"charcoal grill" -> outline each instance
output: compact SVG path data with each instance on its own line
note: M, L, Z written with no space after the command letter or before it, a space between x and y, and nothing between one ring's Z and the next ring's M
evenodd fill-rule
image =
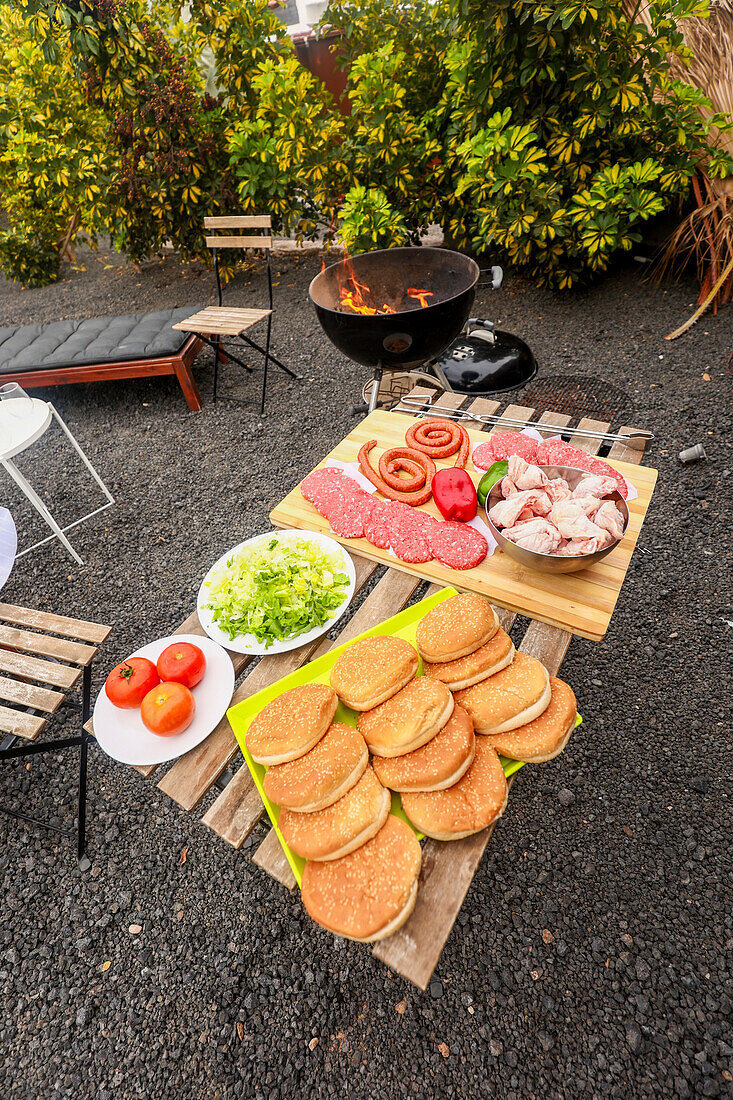
M536 372L536 363L528 346L512 334L495 330L491 322L469 317L481 271L472 258L438 247L384 249L351 257L325 268L310 284L309 293L321 325L332 343L352 360L373 370L368 410L376 408L383 371L412 371L417 368L432 375L446 391L475 394L501 392L524 385ZM373 307L373 313L356 312L342 302L345 291L358 286L367 292L363 303ZM491 287L500 287L503 275L500 267L491 268ZM420 302L416 287L431 292Z
M461 331L470 313L480 272L475 260L456 252L437 247L387 249L356 255L325 268L310 284L309 294L324 332L335 346L352 360L375 371L370 408L376 407L379 385L383 370L408 370L423 366L441 353ZM369 288L371 300L378 306L387 302L394 312L366 315L341 307L341 291L354 278ZM407 294L408 287L429 289L431 296L426 306ZM445 389L451 388L446 379L437 375Z

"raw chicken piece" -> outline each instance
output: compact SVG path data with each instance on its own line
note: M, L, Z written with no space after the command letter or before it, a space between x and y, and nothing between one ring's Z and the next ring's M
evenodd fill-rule
M572 493L573 498L586 497L591 497L602 498L617 490L618 485L615 479L604 475L590 475L582 479L575 488Z
M510 539L518 546L538 553L549 554L554 552L562 540L559 530L551 523L544 519L535 519L517 524L507 529L503 532L506 537Z
M624 531L624 517L614 501L604 501L598 507L593 517L595 524L610 535L613 540L621 538Z
M605 533L587 517L579 501L571 499L558 501L552 506L550 518L563 536L570 539L588 539L601 536Z
M528 463L521 455L515 454L508 457L508 476L519 491L545 487L549 480L546 474L538 466Z
M596 512L601 502L597 497L587 496L585 497L573 498L580 506L583 510L584 514L590 519L593 520Z
M564 478L556 478L548 481L544 488L545 493L547 494L552 504L560 500L569 498L572 494L569 486L567 482Z
M533 490L536 495L536 499L530 503L533 511L536 516L545 517L549 515L553 506L551 499L544 490Z
M547 514L550 509L550 501L546 494L539 490L517 491L507 498L497 502L489 511L489 518L498 527L509 527L513 525L525 508L531 508L533 514Z
M515 494L519 491L515 484L507 474L501 481L501 493L503 498L506 499Z

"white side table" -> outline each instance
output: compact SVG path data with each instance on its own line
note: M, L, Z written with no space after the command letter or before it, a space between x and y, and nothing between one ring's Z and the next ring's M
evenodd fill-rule
M53 534L18 553L20 557L57 537L76 561L84 564L64 533L114 504L114 498L52 404L38 399L25 396L14 400L0 401L0 463L21 489L51 529ZM16 466L12 459L41 438L51 424L54 418L58 423L106 498L106 503L64 527L59 526L49 510L33 488Z

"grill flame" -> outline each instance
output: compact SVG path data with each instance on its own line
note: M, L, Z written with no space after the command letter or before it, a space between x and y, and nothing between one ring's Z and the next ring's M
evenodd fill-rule
M346 267L348 272L339 290L339 299L340 307L344 310L368 316L393 314L397 312L396 308L385 302L380 305L375 303L370 286L357 279L353 266L347 256ZM418 302L423 309L429 305L428 299L433 297L433 293L426 289L412 288L407 288L406 295Z

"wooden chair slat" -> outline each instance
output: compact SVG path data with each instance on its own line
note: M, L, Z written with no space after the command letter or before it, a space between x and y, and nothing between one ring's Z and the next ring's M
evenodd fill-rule
M212 216L204 218L204 228L209 229L213 229L217 228L224 229L263 228L270 228L272 220L270 215L242 215L238 216Z
M38 633L34 633L0 624L0 645L4 645L36 655L55 657L59 659L84 666L89 664L97 652L97 648L66 639L51 636Z
M0 706L0 730L4 733L22 737L28 740L34 740L45 725L47 720L41 717Z
M225 714L215 729L203 743L177 760L157 784L160 789L185 809L193 809L240 750ZM272 656L260 663L233 695L231 705L246 698L296 669L308 660L319 644L317 640L289 652ZM377 566L363 557L354 555L357 590L364 585Z
M105 641L111 631L111 627L5 603L0 603L0 620L19 626L24 626L59 634L82 641L100 644Z
M369 628L390 617L406 606L412 596L421 583L420 579L412 575L394 570L388 570L340 634L336 640L323 639L317 651L313 655L313 660L332 649L352 640ZM278 857L270 865L267 854L273 850L271 842L263 852L263 844L256 852L262 858L256 862L279 881L283 881L279 876L282 865ZM275 833L271 830L279 849L281 849ZM285 866L290 873L289 865L285 859Z
M69 688L73 686L81 675L81 669L62 664L49 662L22 654L0 648L0 671L11 673L21 677L25 677L58 687Z
M0 699L41 710L47 713L55 713L65 697L63 693L6 677L0 675Z
M206 236L205 241L207 247L219 249L225 248L250 249L272 249L273 240L272 236L268 235L254 236Z

